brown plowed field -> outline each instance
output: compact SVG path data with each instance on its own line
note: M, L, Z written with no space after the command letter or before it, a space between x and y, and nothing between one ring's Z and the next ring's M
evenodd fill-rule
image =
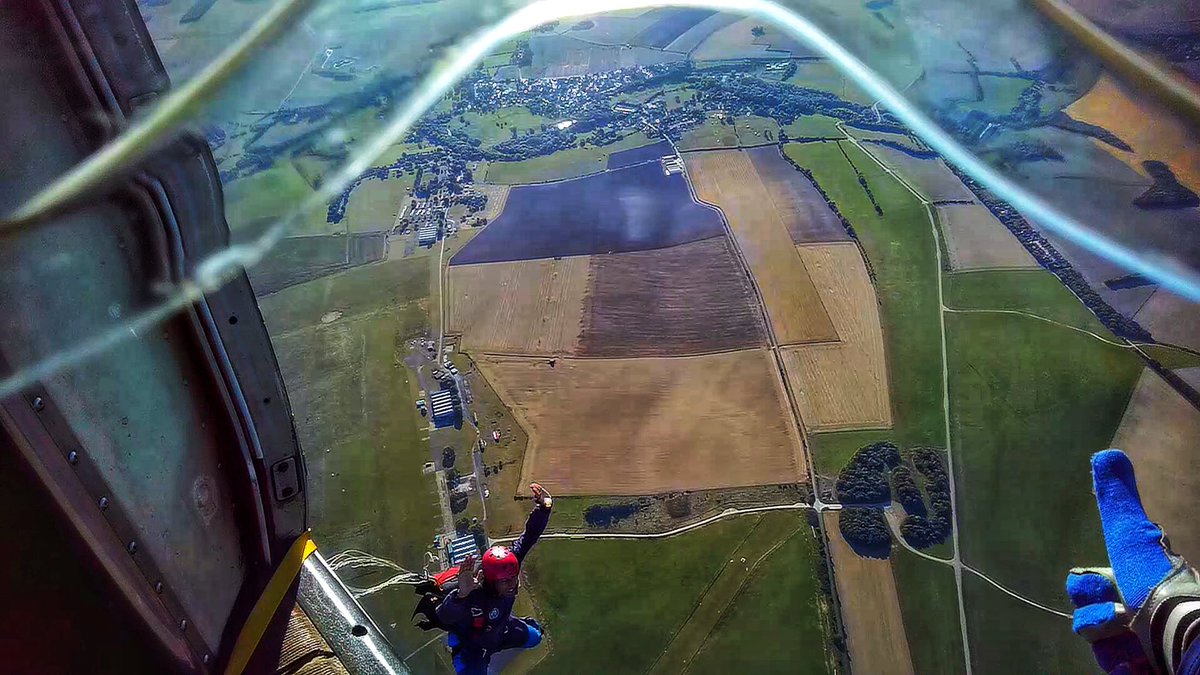
M747 150L756 171L762 180L773 205L783 221L795 243L847 241L849 236L841 221L833 211L812 182L781 155L778 146L765 146Z
M838 336L786 227L748 155L741 150L709 152L688 153L685 158L694 187L699 198L722 209L761 291L776 337L780 344L836 341Z
M864 558L857 555L842 538L838 524L838 512L825 514L831 554L853 672L889 675L910 675L914 672L895 582L889 561Z
M1141 376L1111 445L1126 452L1134 464L1140 493L1150 518L1163 526L1176 552L1191 560L1200 559L1200 524L1195 517L1194 498L1200 491L1200 413L1155 373L1146 368Z
M588 286L589 256L579 256L570 258L448 266L449 331L461 334L464 349L529 354L555 354L574 353L578 347L583 315L584 299Z
M800 246L799 250L842 339L837 344L806 345L783 350L783 361L805 425L811 431L890 427L892 423L889 392L882 333L875 291L857 247L850 243Z
M483 356L476 363L530 435L522 470L522 485L536 479L557 495L636 495L674 491L796 482L804 478L803 446L787 412L781 381L768 351L757 349L701 356L653 359L557 359L552 367L547 359Z
M652 356L712 352L765 345L765 331L750 281L736 259L730 242L723 236L667 248L637 252L591 256L591 289L584 302L584 326L579 353L594 356Z
M1006 227L982 204L953 204L935 207L945 235L952 270L968 270L998 268L1038 268L1037 262Z

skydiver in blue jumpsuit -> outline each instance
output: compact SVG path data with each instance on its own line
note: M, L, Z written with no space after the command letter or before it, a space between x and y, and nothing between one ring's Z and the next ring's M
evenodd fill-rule
M519 586L520 565L547 526L551 511L552 499L548 492L536 482L530 485L534 497L534 507L528 518L523 532L510 549L503 546L494 546L484 553L479 568L474 556L469 557L460 565L457 589L448 595L437 608L437 618L450 632L448 643L451 648L456 672L465 675L485 675L492 654L507 649L536 647L542 641L542 629L534 619L512 617L511 612Z

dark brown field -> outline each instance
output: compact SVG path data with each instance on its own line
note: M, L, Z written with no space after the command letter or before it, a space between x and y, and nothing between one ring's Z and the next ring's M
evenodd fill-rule
M763 327L749 279L737 262L728 239L722 236L668 248L637 252L591 256L591 291L584 304L584 326L579 353L590 356L658 356L702 353L759 346L765 343Z

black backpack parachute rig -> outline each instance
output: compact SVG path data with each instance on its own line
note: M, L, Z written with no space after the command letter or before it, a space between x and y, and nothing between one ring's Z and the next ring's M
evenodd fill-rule
M437 629L449 632L450 628L441 623L437 616L436 609L447 595L457 590L459 567L455 566L432 576L426 574L413 586L414 592L418 597L417 604L412 614L413 625L425 631ZM424 618L417 621L418 614Z

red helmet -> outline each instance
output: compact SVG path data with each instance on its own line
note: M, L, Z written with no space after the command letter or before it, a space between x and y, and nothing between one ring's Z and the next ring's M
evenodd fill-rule
M484 553L482 560L482 566L484 577L487 581L495 581L507 579L517 576L519 569L519 563L515 554L506 547L497 545L492 547Z

